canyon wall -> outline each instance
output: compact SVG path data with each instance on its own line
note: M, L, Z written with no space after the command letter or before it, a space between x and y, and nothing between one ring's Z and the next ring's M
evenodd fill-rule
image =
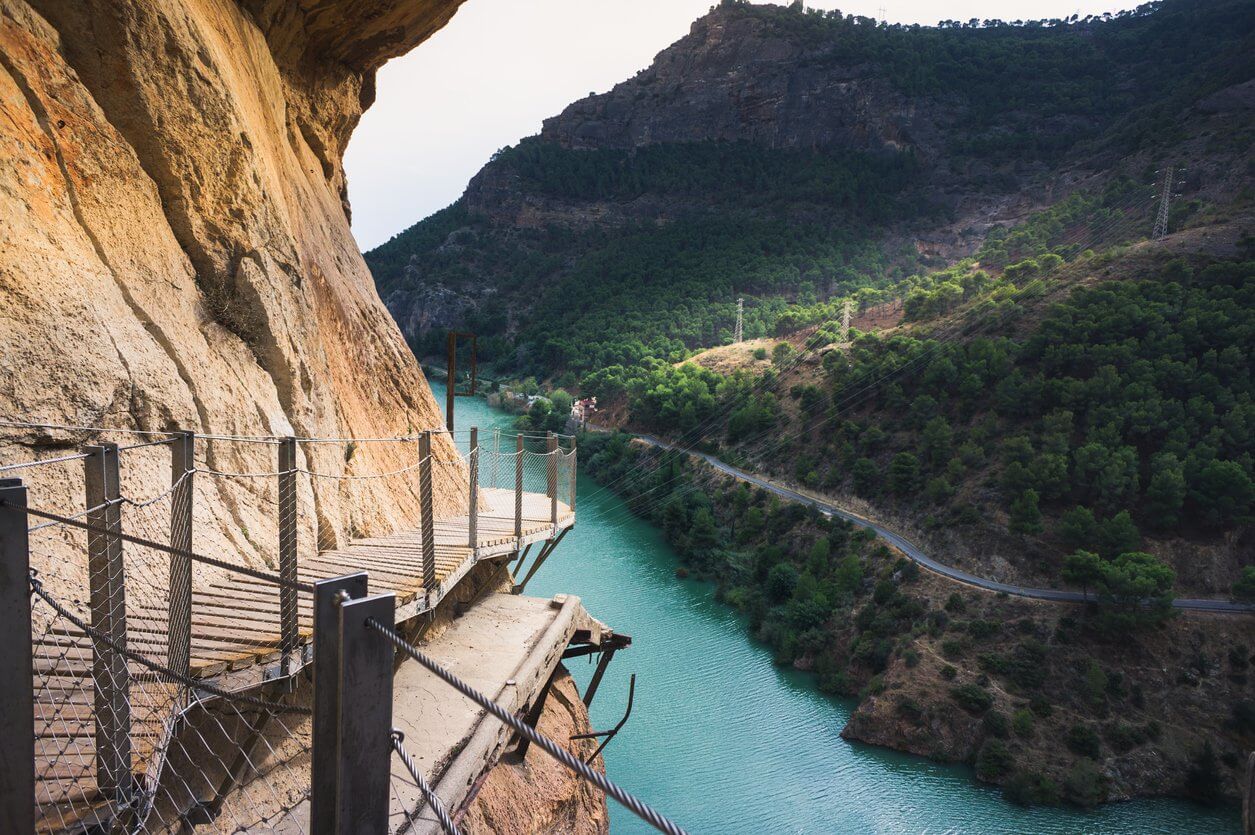
M385 61L414 47L446 23L462 0L299 0L0 0L0 359L0 418L149 430L187 429L226 435L397 436L442 426L442 417L420 370L380 300L351 234L342 157L352 131L374 95L374 73ZM320 544L335 544L349 531L369 533L413 518L415 497L386 480L355 482L315 479L303 488ZM247 484L206 484L217 496L198 504L198 531L215 531L233 544L270 538L273 518L265 498ZM300 466L327 475L386 471L416 460L413 444L323 445L303 445ZM62 453L99 436L82 431L0 429L0 463ZM82 507L81 463L26 472L33 505L67 512ZM274 447L222 441L204 445L199 454L216 470L274 470ZM436 453L452 465L436 469L438 511L451 511L465 495L452 446L441 438ZM150 493L168 482L168 452L123 471L124 493Z

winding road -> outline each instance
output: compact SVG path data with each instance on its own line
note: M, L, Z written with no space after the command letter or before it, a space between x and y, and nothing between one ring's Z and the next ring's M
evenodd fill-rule
M702 459L711 466L733 477L761 488L785 499L813 507L824 513L845 519L859 526L871 529L916 563L941 576L982 589L1027 598L1059 602L1080 603L1096 601L1095 595L1072 591L1014 585L983 578L941 563L925 554L922 550L899 534L873 521L838 506L827 500L802 493L726 463L712 455L691 449L682 451ZM1231 614L1255 614L1255 604L1216 599L1175 598L1171 604L1178 609ZM674 445L649 434L635 434L637 438L650 445L667 450L678 450Z

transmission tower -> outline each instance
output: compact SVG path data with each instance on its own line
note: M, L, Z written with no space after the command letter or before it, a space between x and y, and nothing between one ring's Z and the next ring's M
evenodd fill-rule
M738 298L737 303L737 313L734 334L734 345L743 342L743 322L744 298Z
M1170 205L1176 183L1177 171L1173 166L1164 170L1160 188L1156 218L1152 233L1152 240L1157 240L1165 236L1168 231L1168 222L1170 211Z
M850 338L851 315L852 309L852 301L847 298L844 303L842 318L842 342L848 342Z

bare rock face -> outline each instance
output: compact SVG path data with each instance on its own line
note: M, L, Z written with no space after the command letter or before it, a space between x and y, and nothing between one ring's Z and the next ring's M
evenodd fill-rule
M806 148L832 145L869 150L912 147L927 154L946 112L941 106L924 107L894 91L886 81L869 74L864 67L821 61L822 46L788 36L762 17L742 14L735 8L718 7L694 23L688 36L659 54L652 66L606 93L575 102L560 115L545 121L541 137L569 148L631 148L649 144L711 140L744 141L776 148Z
M420 370L379 299L350 232L342 154L363 109L373 101L373 73L383 62L412 48L449 20L460 0L0 0L0 358L0 416L159 431L178 428L233 435L393 436L441 426L441 414ZM412 498L366 482L325 481L311 488L324 532L367 531L386 514L412 511ZM326 474L387 469L414 458L414 448L379 443L350 457L336 445L303 447L301 465ZM87 438L82 433L6 430L0 461L15 460L51 446L73 447ZM62 508L83 489L31 471L32 503ZM209 452L222 467L268 464L272 453L218 444ZM437 468L437 510L451 510L462 493L453 466ZM237 525L247 524L248 497L243 495ZM453 447L441 441L437 455L452 461Z
M568 835L604 835L609 829L606 799L602 794L542 752L533 749L522 763L500 762L489 771L479 791L466 809L461 823L467 833L496 833L500 835L525 835L529 833L550 832ZM560 668L538 723L539 730L554 739L562 740L591 730L586 710L573 681L565 669ZM596 743L589 740L572 742L574 753L585 758L595 750ZM599 757L596 766L604 768Z

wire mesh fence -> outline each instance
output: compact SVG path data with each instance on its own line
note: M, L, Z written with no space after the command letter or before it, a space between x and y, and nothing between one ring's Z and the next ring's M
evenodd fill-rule
M494 449L416 438L330 441L94 431L47 429L37 439L0 437L0 477L20 474L31 489L27 532L34 593L31 606L37 827L43 833L119 827L135 832L268 830L300 833L308 828L310 773L309 693L296 686L298 672L313 660L313 581L361 570L370 574L372 587L393 592L416 613L430 607L483 552L507 553L525 538L553 536L557 517L569 520L574 500L575 448L563 439L493 434ZM404 815L417 814L424 802L414 786L396 786L395 807Z

